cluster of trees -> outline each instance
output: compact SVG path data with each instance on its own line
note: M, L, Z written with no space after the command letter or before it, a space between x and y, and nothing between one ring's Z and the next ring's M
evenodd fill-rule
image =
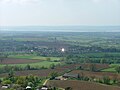
M69 64L82 63L96 63L107 64L116 63L120 63L120 59L117 55L115 58L112 58L107 56L107 58L101 57L95 58L97 57L92 56L94 57L90 56L92 57L83 56L78 54L77 55L69 54L71 55L67 55L66 58L64 58L65 63Z
M116 72L119 73L120 73L120 66L119 65L115 67Z
M0 63L2 63L4 59L6 59L8 56L8 54L6 54L0 53Z
M25 90L26 87L29 86L33 89L32 90L40 89L43 85L44 81L48 78L46 77L41 77L43 78L36 76L31 75L25 76L15 76L15 74L13 70L11 70L8 74L8 76L2 79L0 79L0 84L3 85L10 85L8 90ZM59 75L57 72L53 72L49 74L49 78L52 80L53 79ZM56 87L48 87L49 89L47 90L62 90ZM70 89L66 89L64 90L68 90Z
M53 72L49 74L50 80L56 79L54 78L60 75L57 73L57 72Z
M50 67L46 67L42 66L40 67L38 66L34 67L36 66L32 67L31 65L27 64L27 65L23 67L19 66L12 66L6 65L1 67L0 69L0 73L7 73L12 70L14 71L18 71L31 70L37 70L46 69L51 68L49 69L53 69L57 66L55 64L51 64Z
M115 85L113 84L119 85L120 82L119 81L117 78L118 77L114 77L112 80L109 76L104 76L100 78L96 78L95 76L89 76L91 77L86 76L82 73L80 74L78 74L78 78L75 78L78 80L89 81L101 83L109 85ZM76 79L74 78L68 78L71 79Z
M73 45L69 47L67 53L70 54L77 54L88 53L101 52L119 52L120 50L119 48L104 48L97 46L82 46L76 45L78 46L75 45Z
M89 64L89 65L85 67L81 66L76 67L77 70L85 70L93 72L99 71L99 70L96 66L95 64Z
M12 71L10 71L8 75L8 77L4 78L3 77L3 81L2 79L0 83L3 85L10 85L11 90L13 89L14 90L19 90L17 89L22 90L23 90L28 86L32 87L32 90L35 90L36 88L41 86L44 79L45 78L41 78L36 76L31 75L27 76L16 76L18 77L14 76L14 72Z

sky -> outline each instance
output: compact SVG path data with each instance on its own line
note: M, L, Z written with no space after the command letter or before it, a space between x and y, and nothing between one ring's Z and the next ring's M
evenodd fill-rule
M104 25L102 26L109 25L120 25L120 0L0 0L0 26L57 26L76 25L90 25L95 26Z

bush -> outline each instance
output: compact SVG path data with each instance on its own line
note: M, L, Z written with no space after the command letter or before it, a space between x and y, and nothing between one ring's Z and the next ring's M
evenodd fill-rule
M49 75L51 80L54 79L56 79L54 78L58 76L58 73L56 72L51 72L53 73L49 73L51 74Z
M11 84L13 83L9 80L5 80L1 83L4 85L7 84Z
M106 77L103 77L103 83L106 84L110 84L110 78L108 76L104 76Z

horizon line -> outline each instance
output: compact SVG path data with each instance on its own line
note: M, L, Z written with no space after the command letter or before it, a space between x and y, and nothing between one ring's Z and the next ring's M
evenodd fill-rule
M0 26L1 27L39 27L37 26L42 27L58 27L61 26L59 27L68 26L120 26L120 25L14 25L16 26L11 25L7 25L5 26L4 25Z

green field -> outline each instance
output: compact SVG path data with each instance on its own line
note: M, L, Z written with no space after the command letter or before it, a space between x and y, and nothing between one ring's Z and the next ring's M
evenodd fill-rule
M89 57L93 57L94 59L94 57L99 58L104 58L102 57L106 58L115 57L120 57L120 53L116 52L106 52L108 53L102 52L98 52L100 53L87 53L79 55L82 57L87 57L85 56Z
M20 55L21 54L17 55L11 55L7 58L11 58L24 59L34 59L43 60L47 60L49 58L51 61L56 60L60 60L60 57L49 57L37 56L33 54L26 54Z
M109 72L116 72L115 68L117 67L115 66L120 66L120 64L112 64L111 63L110 68L104 69L100 71Z
M116 72L115 68L113 67L112 67L105 69L101 70L101 71L106 72Z
M41 62L34 63L22 64L9 64L9 66L17 66L24 67L29 64L31 67L42 67L43 66L48 68L48 66L49 68L51 64L58 65L56 64L60 64L60 62L53 62L47 61L43 61ZM0 68L4 66L6 65L0 65Z
M113 67L120 66L120 64L111 64L110 67Z
M22 59L30 60L30 59L34 60L38 59L36 60L40 60L40 62L34 63L20 64L8 64L8 66L15 66L24 67L29 64L32 68L33 67L37 68L35 67L39 68L45 66L43 67L49 68L51 64L58 65L56 64L60 64L59 59L60 61L60 57L49 57L37 56L34 54L20 54L18 55L9 55L8 59L9 58ZM2 67L7 65L3 64L0 64L0 68L2 68ZM41 60L42 60L42 61L41 62Z

